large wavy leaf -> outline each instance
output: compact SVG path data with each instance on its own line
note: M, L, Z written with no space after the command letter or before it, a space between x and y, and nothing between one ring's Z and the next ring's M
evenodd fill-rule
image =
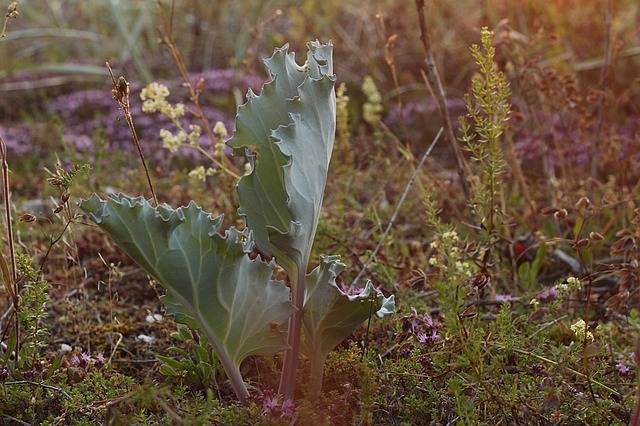
M379 291L375 290L370 280L359 293L352 295L347 294L340 289L336 283L337 276L344 270L345 266L340 260L340 256L327 256L322 258L321 264L307 275L303 322L306 351L311 361L311 384L312 392L319 392L322 380L322 368L328 354L347 337L351 334L366 320L374 314L381 318L394 312L395 308L395 301L393 295L387 298Z
M249 91L247 103L240 107L236 120L236 133L229 143L234 149L245 149L253 166L252 172L239 181L240 213L246 217L247 223L254 233L257 246L266 253L276 256L277 261L287 270L295 282L300 270L305 273L318 221L335 134L335 100L332 58L332 45L312 41L308 46L307 62L301 67L297 64L293 53L288 53L288 46L278 49L264 62L272 78L263 88L259 96Z
M239 365L249 355L271 355L286 348L285 336L280 327L289 318L291 311L288 288L280 282L270 280L275 266L257 259L252 261L247 254L251 244L246 235L233 228L227 230L224 237L217 233L223 220L221 216L214 218L200 209L194 202L175 210L167 206L153 208L145 199L116 195L105 201L95 195L81 204L81 208L132 258L167 290L167 307L188 323L197 326L213 346L223 365L240 399L246 398L247 392L240 376Z

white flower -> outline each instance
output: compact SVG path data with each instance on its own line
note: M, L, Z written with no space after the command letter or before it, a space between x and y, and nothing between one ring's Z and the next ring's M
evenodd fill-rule
M164 85L156 82L152 82L141 90L140 96L141 100L145 101L149 100L154 101L160 101L165 99L169 96L169 92L168 88Z
M176 136L171 132L165 129L160 129L160 136L163 143L163 147L173 153L175 153L186 139L186 134L184 131L180 131Z
M188 141L190 145L194 146L198 145L198 141L201 135L201 130L200 126L196 125L191 125L189 126L190 132L188 136Z
M220 121L217 121L214 126L213 131L213 132L217 137L221 139L225 139L228 135L228 133L226 127L224 123Z
M204 167L205 166L198 166L189 172L188 176L193 179L197 181L204 182L206 179L206 171Z
M570 327L574 334L578 339L580 341L586 341L585 340L593 341L594 337L591 331L588 331L586 323L583 319L579 319Z

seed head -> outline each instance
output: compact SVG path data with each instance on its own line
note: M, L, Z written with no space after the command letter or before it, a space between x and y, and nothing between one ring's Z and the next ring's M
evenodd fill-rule
M32 223L36 221L38 219L33 214L27 213L23 213L19 218L20 221L26 223Z
M596 241L599 241L604 240L604 236L601 234L597 232L591 232L589 235L589 239Z
M568 216L568 213L566 209L559 209L554 213L554 217L559 220L564 219Z
M582 210L589 207L591 204L590 199L584 196L583 196L576 202L575 207L578 210Z

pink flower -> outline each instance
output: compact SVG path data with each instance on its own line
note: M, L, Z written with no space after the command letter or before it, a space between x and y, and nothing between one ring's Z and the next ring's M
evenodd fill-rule
M631 373L631 369L621 361L619 361L616 365L615 367L619 374L624 377L630 375Z

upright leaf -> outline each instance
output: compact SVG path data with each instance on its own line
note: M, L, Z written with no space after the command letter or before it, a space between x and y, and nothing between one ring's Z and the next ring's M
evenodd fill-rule
M340 260L339 256L327 256L322 258L321 264L307 275L303 322L305 346L311 362L311 389L313 393L319 393L322 381L323 365L329 353L374 313L381 318L394 312L395 308L394 295L387 298L379 291L375 290L370 280L358 294L349 295L342 291L336 283L337 276L344 270L345 266Z
M307 61L302 67L298 65L286 45L264 62L272 78L264 87L259 96L249 91L247 103L240 108L236 120L236 133L229 143L235 150L244 149L252 165L252 172L240 180L238 187L241 213L254 233L257 246L264 252L275 256L277 262L287 271L291 284L294 310L289 325L288 341L290 348L285 355L279 390L287 400L293 398L295 389L295 375L299 351L305 276L321 209L329 164L335 136L336 118L335 79L333 75L332 45L313 42L307 44Z
M236 120L236 133L229 143L234 149L246 149L253 166L252 172L239 181L240 213L245 216L249 227L253 230L257 246L266 253L276 256L277 261L287 270L295 285L299 273L305 274L308 260L317 226L335 134L335 96L331 45L312 42L308 44L307 62L300 67L286 45L264 62L272 78L263 88L259 96L249 91L247 103L240 108Z
M214 218L200 209L194 202L175 210L167 206L153 208L145 199L116 195L104 202L95 195L82 203L81 208L132 258L167 290L168 308L187 322L197 326L214 348L239 398L244 401L248 394L240 373L240 363L249 355L271 355L286 348L285 336L280 327L289 318L291 311L288 288L280 282L271 280L274 266L258 259L252 260L246 255L252 243L245 241L248 236L231 227L222 237L218 232L222 221L222 216Z

